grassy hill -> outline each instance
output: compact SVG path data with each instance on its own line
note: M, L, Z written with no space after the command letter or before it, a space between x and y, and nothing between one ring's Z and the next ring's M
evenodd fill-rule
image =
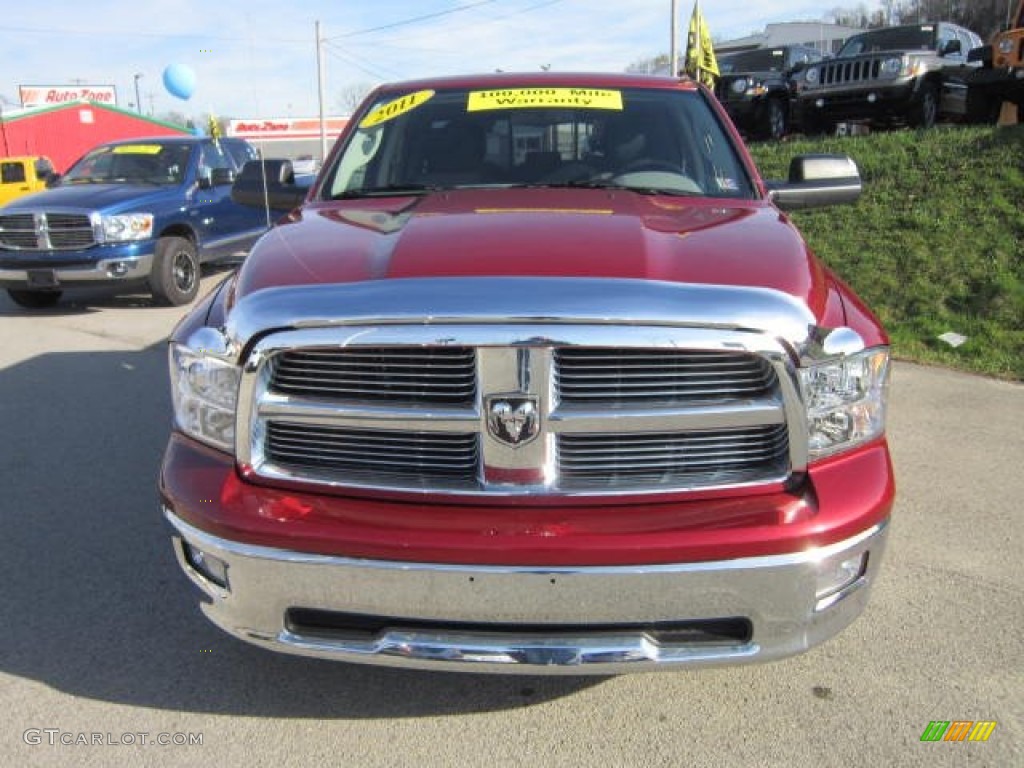
M849 154L858 163L864 182L864 195L856 205L793 214L813 250L852 286L876 312L892 336L895 357L943 365L999 377L1024 380L1024 125L1000 128L945 126L929 131L894 131L862 136L752 144L750 148L765 178L785 178L790 157L803 153L834 152ZM965 344L954 349L935 337L950 330L969 337Z

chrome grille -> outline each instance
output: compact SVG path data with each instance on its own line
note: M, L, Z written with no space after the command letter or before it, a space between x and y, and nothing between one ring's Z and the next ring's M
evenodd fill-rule
M7 248L22 250L67 250L87 248L95 244L95 235L89 215L68 213L48 212L46 213L25 213L0 215L0 245Z
M468 348L351 347L338 349L316 349L287 352L279 356L272 373L271 390L290 395L346 401L370 401L409 404L472 405L476 395L475 350Z
M0 216L0 245L10 248L23 249L38 249L38 237L33 214L9 214Z
M785 424L762 427L666 433L559 435L557 443L557 468L563 487L614 487L633 484L709 485L739 482L785 471L788 451L788 439Z
M752 354L714 351L681 351L658 349L570 349L555 350L555 386L559 401L566 404L581 403L614 406L644 402L672 404L695 400L724 400L762 396L770 392L774 382L774 373L767 361Z
M239 424L239 461L264 479L372 490L427 490L465 495L653 494L782 482L805 465L805 446L789 432L802 424L787 421L787 402L798 399L785 350L773 337L713 328L642 327L577 324L516 326L512 324L386 324L300 329L269 334L256 343L244 371L239 401L240 413L251 415Z
M267 457L285 466L359 476L384 476L407 483L414 480L475 483L478 461L477 435L470 433L417 432L339 428L280 422L269 422L267 432Z
M837 85L878 80L883 58L869 58L847 61L839 60L822 64L820 72L820 84L825 85Z
M55 249L73 249L91 247L95 242L93 228L88 216L76 214L47 213L46 217L50 243L51 247Z

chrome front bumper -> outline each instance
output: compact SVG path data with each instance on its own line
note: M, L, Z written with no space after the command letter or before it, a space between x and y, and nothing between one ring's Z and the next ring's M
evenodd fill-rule
M92 263L81 265L58 267L49 270L44 267L34 267L30 269L0 269L0 284L13 285L28 285L30 272L53 271L59 285L69 284L108 283L128 282L147 278L153 269L154 253L133 255L128 257L102 259Z
M582 567L473 566L362 560L310 554L236 543L207 534L187 524L165 506L164 513L175 530L174 545L180 565L208 599L202 609L215 624L239 638L277 651L363 663L437 670L540 674L608 674L692 666L723 665L778 659L804 651L836 635L862 612L882 557L888 528L885 522L841 543L803 552L723 561L646 566ZM752 629L746 640L659 641L643 627L668 622L734 619L746 621ZM387 627L369 634L345 630L304 632L286 618L291 609L386 618ZM186 555L184 543L227 565L226 588L206 578ZM840 589L823 595L820 584L838 565L867 553L863 568Z

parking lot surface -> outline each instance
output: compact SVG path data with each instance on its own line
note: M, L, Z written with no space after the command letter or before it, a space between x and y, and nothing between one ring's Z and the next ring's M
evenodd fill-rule
M883 572L866 614L835 640L800 657L768 665L591 679L501 677L397 671L270 654L224 635L201 616L196 596L175 563L154 490L159 462L171 423L164 342L183 308L152 308L148 297L93 294L29 315L0 294L0 466L3 533L0 544L5 629L0 635L0 763L7 765L215 765L476 766L1007 766L1024 764L1024 676L1020 650L1024 633L1024 515L1024 386L900 363L896 364L889 426L899 494ZM933 721L996 721L987 743L920 742L923 731ZM205 278L206 291L222 274Z

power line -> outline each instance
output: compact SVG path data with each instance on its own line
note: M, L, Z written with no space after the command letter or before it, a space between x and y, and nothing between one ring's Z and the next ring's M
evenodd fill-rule
M385 80L396 78L403 78L402 74L395 71L377 67L376 71L357 59L344 54L337 46L327 41L324 41L324 49L332 56L345 63L357 68L373 77Z
M66 30L51 28L16 27L0 25L0 31L33 34L73 36L94 38L99 37L116 37L123 40L128 36L172 40L216 40L228 42L248 42L246 37L213 35L204 33L158 33L135 31L116 31L107 29L103 31L75 30ZM283 43L308 45L308 41L295 39L281 38L263 38L261 42Z
M352 37L395 28L456 13L477 7L494 3L501 0L477 0L479 1L460 6L455 8L423 15L367 29L347 33L329 38L326 40L333 40Z

